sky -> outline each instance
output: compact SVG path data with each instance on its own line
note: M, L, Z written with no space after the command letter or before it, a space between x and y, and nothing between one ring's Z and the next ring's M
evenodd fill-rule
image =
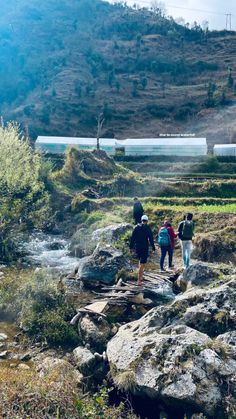
M175 18L181 17L185 19L185 21L191 23L195 21L201 23L206 20L209 22L209 29L222 29L226 28L226 19L227 21L227 28L230 29L230 16L226 17L226 14L231 14L231 29L236 31L236 0L183 0L164 0L160 2L163 2L165 4L167 16L171 15ZM126 0L127 5L139 4L140 6L147 7L151 5L153 0ZM113 3L119 0L107 0Z

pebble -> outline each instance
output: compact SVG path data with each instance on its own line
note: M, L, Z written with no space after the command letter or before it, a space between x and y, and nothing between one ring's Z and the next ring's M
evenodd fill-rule
M21 363L18 365L18 369L25 370L30 370L30 367L28 365Z
M6 359L5 358L7 357L8 351L6 350L0 353L0 358Z
M0 341L6 340L8 337L5 333L0 333Z

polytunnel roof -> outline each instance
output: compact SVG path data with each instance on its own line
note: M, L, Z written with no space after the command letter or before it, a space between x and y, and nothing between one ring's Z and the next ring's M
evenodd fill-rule
M213 146L215 147L213 148L236 148L236 144L217 144Z
M152 145L164 146L169 145L206 145L206 138L184 137L166 137L162 138L149 138L135 139L131 138L121 141L122 145L126 145L143 146Z
M97 140L98 139L89 137L90 138L82 137L67 137L47 136L38 136L36 142L36 143L47 144L67 144L71 145L76 144L81 144L96 145ZM107 138L100 138L100 144L107 145L111 145L111 146L116 144L116 140L115 139Z

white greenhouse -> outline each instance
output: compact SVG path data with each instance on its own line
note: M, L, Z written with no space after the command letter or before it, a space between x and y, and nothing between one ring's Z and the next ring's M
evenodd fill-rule
M218 144L214 146L213 152L215 156L221 156L232 157L236 158L236 144Z
M45 136L39 136L36 141L35 146L37 150L43 151L48 153L57 154L63 154L68 146L73 146L81 150L91 150L96 149L97 143L97 138L85 138L67 137ZM116 139L101 138L99 141L100 145L100 149L106 151L107 154L114 155L116 148Z
M173 137L169 138L166 137L162 138L154 138L132 139L128 139L119 142L120 146L124 148L126 156L153 156L157 155L168 156L201 156L207 154L207 145L206 138L184 137Z

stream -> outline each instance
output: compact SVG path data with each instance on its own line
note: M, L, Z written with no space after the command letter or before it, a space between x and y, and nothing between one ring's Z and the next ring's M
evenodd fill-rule
M73 271L78 264L78 258L70 256L69 251L69 241L66 239L60 236L51 235L40 232L34 232L29 236L29 240L26 242L22 242L19 247L21 252L26 255L23 258L23 263L27 266L36 267L47 268L58 273L65 274Z
M69 255L69 241L59 236L48 235L41 232L33 232L29 237L28 242L21 240L19 244L19 251L24 255L21 259L19 269L40 268L45 269L55 275L55 278L73 271L78 264L78 259ZM21 332L20 328L10 321L1 316L1 311L0 314L0 361L1 365L12 364L19 364L20 360L16 360L22 351L22 338L18 339L18 335L21 336ZM5 266L1 265L0 268L0 278L4 276ZM11 352L11 360L6 359ZM16 267L11 268L16 269Z

